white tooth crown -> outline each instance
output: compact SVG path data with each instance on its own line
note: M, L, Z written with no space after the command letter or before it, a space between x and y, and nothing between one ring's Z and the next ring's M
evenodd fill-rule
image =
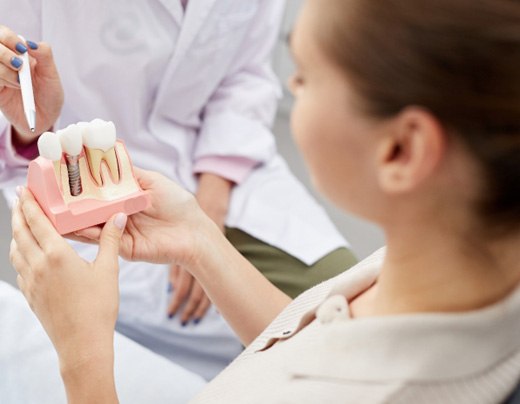
M72 124L68 126L68 127L57 132L60 138L62 148L65 153L71 156L77 156L81 153L83 145L82 133L82 129L79 125Z
M62 148L60 138L57 134L50 132L44 132L39 138L37 143L40 156L46 159L53 161L60 161L62 157Z
M114 123L96 119L83 126L83 142L85 146L85 150L91 173L98 186L103 186L104 183L101 172L101 168L103 163L108 167L113 182L117 184L120 180L120 176L117 157L115 152L116 136L116 129Z
M114 147L116 142L116 129L114 123L110 121L104 121L100 119L95 119L85 126L83 132L83 142L85 146L91 149L98 149L105 152Z

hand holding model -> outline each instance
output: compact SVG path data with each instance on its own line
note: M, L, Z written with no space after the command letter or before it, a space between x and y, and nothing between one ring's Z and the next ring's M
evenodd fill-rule
M199 258L194 255L194 245L200 244L196 238L201 236L199 232L202 225L216 228L200 209L194 196L162 175L140 169L134 167L134 173L141 188L149 194L151 200L150 207L135 215L129 216L125 232L121 237L120 254L123 258L132 261L145 261L160 264L170 263L186 267L194 266ZM98 243L103 232L103 226L95 226L75 233L82 241ZM195 227L198 231L194 232Z
M31 293L32 299L30 305L40 319L53 344L63 356L62 363L74 366L80 362L89 362L90 347L83 353L77 350L75 344L81 340L103 352L111 351L103 343L113 341L112 335L118 313L118 273L117 256L119 239L126 222L126 215L117 214L106 226L100 239L100 248L96 260L91 263L84 260L75 254L71 246L56 232L51 224L46 218L28 190L19 191L23 202L17 203L13 210L12 226L17 236L11 245L11 259L24 268L18 276L17 281L21 290L26 292L30 290L36 282L48 290L60 290L60 293L47 296L43 293ZM76 314L80 311L100 327L92 328L90 322L85 322ZM67 362L70 356L75 356L74 363ZM32 229L32 233L24 232L29 225ZM93 293L103 299L92 299ZM50 269L62 268L56 271ZM56 310L60 307L66 310Z
M14 131L14 140L20 144L27 144L32 142L42 133L52 128L60 114L64 99L63 91L58 72L55 64L50 46L44 43L35 43L31 41L24 42L9 28L0 25L0 110L11 124ZM34 133L30 129L23 111L18 73L22 67L23 62L20 55L28 52L31 66L32 81L34 89L36 112L36 127Z
M231 287L241 294L244 288L235 288L235 281L259 282L258 293L267 293L266 288L271 291L274 287L256 270L244 271L244 265L250 265L229 244L213 221L209 219L199 207L194 196L159 174L134 169L141 187L151 195L151 206L144 211L127 218L124 214L116 214L102 227L95 227L78 232L82 239L99 243L99 252L94 262L88 262L79 257L59 235L45 216L28 189L17 189L20 199L13 211L12 225L14 238L11 247L10 259L15 267L23 267L17 278L18 285L49 335L60 357L60 367L63 377L75 385L76 376L87 372L93 376L85 383L84 378L77 386L89 397L88 389L100 382L99 375L103 378L103 386L112 385L110 389L100 389L94 401L102 399L108 402L115 398L114 378L111 366L114 360L113 335L118 309L118 253L128 260L144 260L160 263L169 263L189 270L204 278L213 277L215 286L229 282ZM273 297L267 305L268 317L252 318L247 313L258 301L258 295L250 299L244 298L243 312L232 305L221 305L223 314L231 311L237 316L229 320L247 328L243 337L250 341L290 299L275 289ZM217 271L221 263L220 253L234 256L241 274L238 278L233 270ZM217 287L207 290L216 301L228 300L230 289ZM110 365L98 373L99 363ZM79 351L75 348L76 344L86 348ZM69 308L62 312L60 306ZM59 316L53 315L57 311L61 311Z
M103 226L96 226L76 232L75 238L100 245L100 251L94 263L87 263L69 249L68 243L62 242L29 190L19 189L19 201L13 213L13 240L10 258L15 267L30 268L19 273L18 284L31 305L38 306L41 311L36 313L41 321L52 327L51 333L68 335L66 342L54 337L53 341L58 352L67 358L68 347L81 342L82 332L75 339L65 330L75 321L89 324L89 330L88 337L100 342L100 346L89 347L84 356L97 355L101 352L111 355L112 343L109 331L113 331L115 320L112 316L117 310L117 299L104 299L103 308L96 307L98 316L89 316L90 307L76 307L84 299L89 300L93 289L83 286L97 282L113 292L117 290L117 253L127 260L136 260L175 265L190 272L200 284L205 284L205 291L231 325L235 326L244 344L248 344L291 300L262 276L226 239L217 225L202 210L193 195L160 174L134 168L134 173L141 188L151 197L151 204L143 211L129 217L119 214L112 218ZM68 319L68 326L50 320L53 302L75 306L76 319ZM263 312L256 316L249 316L263 296L270 296L269 302L264 302ZM78 365L77 356L61 366L68 368ZM62 294L63 287L74 290L73 294ZM255 284L254 293L242 286ZM53 294L53 298L42 302L47 293ZM24 261L27 254L32 254L30 263ZM242 302L240 308L235 305L236 297ZM126 218L126 226L123 234L114 229L125 227ZM82 270L78 272L77 268L91 268L91 272ZM103 266L105 270L96 271L97 265ZM61 277L62 270L67 273L66 277ZM113 246L119 242L119 251ZM70 255L75 255L69 260L64 258Z
M199 221L204 221L204 216L198 208L194 196L159 175L137 170L139 181L143 188L151 191L153 205L143 213L128 217L120 213L111 218L103 227L94 227L79 233L99 242L100 248L96 259L90 263L79 257L65 240L59 235L45 216L30 191L21 187L17 190L20 198L13 211L12 225L14 240L11 245L10 257L14 265L24 266L17 279L20 288L30 300L30 304L45 328L61 357L61 370L80 369L99 359L99 355L112 355L113 335L118 309L118 263L117 256L121 242L120 255L131 260L147 260L157 262L173 262L183 266L194 258L187 251L192 242L190 228L196 228ZM83 353L74 352L74 345L88 339L88 347ZM58 316L52 315L59 306L71 308ZM91 296L103 297L92 302ZM36 283L44 288L33 289ZM48 292L53 293L51 298L45 297ZM126 224L126 232L121 233ZM176 233L180 237L172 238Z

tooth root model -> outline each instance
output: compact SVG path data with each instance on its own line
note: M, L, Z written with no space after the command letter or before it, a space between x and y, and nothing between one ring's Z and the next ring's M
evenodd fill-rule
M96 119L83 127L83 143L85 146L85 151L89 164L90 171L98 186L106 185L106 181L102 177L102 164L105 163L109 170L113 184L120 182L120 174L118 165L118 161L115 149L116 139L116 132L115 125L111 122L107 122Z
M60 234L67 234L88 227L106 222L113 215L120 212L131 215L147 208L151 202L148 194L142 190L134 176L131 162L123 142L116 139L116 132L114 124L96 119L90 123L80 122L55 133L47 132L41 135L38 141L40 156L29 163L27 185L48 217Z
M83 146L82 133L81 127L73 124L62 130L57 132L60 138L62 148L65 153L69 178L70 191L72 196L79 196L82 192L82 183L79 162L79 157L82 151Z

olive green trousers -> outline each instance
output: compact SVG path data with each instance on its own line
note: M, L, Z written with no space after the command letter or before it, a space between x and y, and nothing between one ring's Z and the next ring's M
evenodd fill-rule
M243 256L247 259L273 284L288 295L293 298L309 288L346 270L357 263L357 259L348 248L338 248L322 258L312 265L308 265L278 248L263 242L236 228L226 228L226 237Z

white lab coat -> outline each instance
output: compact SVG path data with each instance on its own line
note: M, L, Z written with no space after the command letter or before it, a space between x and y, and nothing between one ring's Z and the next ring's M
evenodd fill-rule
M257 238L282 249L309 264L346 243L319 206L290 172L276 151L274 138L269 129L276 111L276 101L280 93L279 85L270 67L270 53L277 37L285 2L277 0L190 0L185 16L179 0L66 0L0 0L0 22L33 41L43 40L51 44L65 91L65 103L58 127L95 118L115 121L119 138L124 139L134 165L161 172L195 193L197 184L193 168L198 159L211 156L235 156L257 161L257 168L233 190L226 226L238 228ZM156 338L166 322L178 324L166 319L166 269L152 273L146 264L138 264L144 271L124 271L126 264L122 268L122 314L119 327L134 326L155 310L162 310L153 326ZM0 120L0 186L6 187L17 182L24 182L26 161L16 156L10 147L10 132L5 120ZM240 351L236 341L232 347L212 346L228 359ZM148 339L148 322L138 334L126 333L146 344ZM225 335L232 335L227 328L217 328ZM164 343L172 339L170 333L165 333ZM175 333L187 331L176 326ZM197 328L211 320L205 318ZM202 373L208 378L215 372ZM136 312L142 313L139 321ZM148 305L149 313L142 307Z

